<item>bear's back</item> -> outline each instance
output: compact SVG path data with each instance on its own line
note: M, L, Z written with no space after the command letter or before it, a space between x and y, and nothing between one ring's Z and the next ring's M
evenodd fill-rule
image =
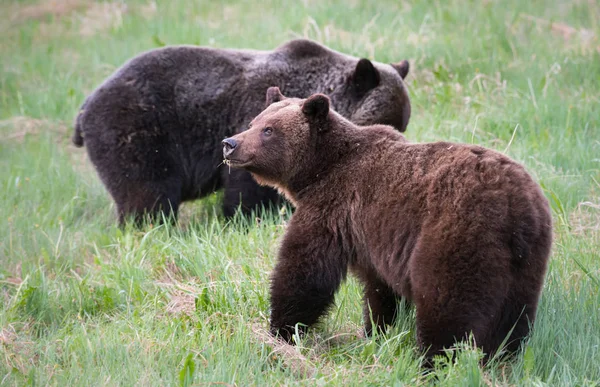
M551 222L548 202L538 185L521 164L498 152L477 146L445 142L416 144L406 142L403 137L387 127L375 126L356 129L364 132L354 132L350 141L341 139L356 148L344 162L332 164L329 177L315 185L310 196L311 207L318 208L325 213L332 212L341 216L346 212L356 221L351 232L369 237L378 244L392 246L395 232L412 232L407 227L416 230L427 224L444 224L446 228L461 223L480 223L491 229L506 231L515 227L524 230L528 227L537 230L548 227ZM382 229L394 230L392 234L383 236Z
M343 57L347 57L346 56L315 42L305 39L295 39L285 43L278 47L272 52L275 54L285 54L289 60L298 60L318 58Z
M365 214L364 219L388 218L389 222L405 217L417 228L435 224L451 229L463 224L473 228L473 233L491 231L504 233L517 229L519 233L531 235L547 231L551 223L549 205L540 187L521 164L498 152L477 146L444 142L421 144L411 144L398 141L390 141L374 148L378 154L373 156L373 164L363 172L354 171L348 178L356 179L361 176L366 176L360 184L367 188L365 197L370 213Z
M234 50L215 49L207 47L201 47L184 45L160 48L144 52L131 59L124 64L107 79L101 87L120 82L129 82L137 80L143 81L146 85L159 89L163 86L167 89L172 89L173 83L177 82L178 78L192 73L202 76L204 83L211 82L212 72L216 71L221 76L234 75L245 63L254 60L251 52L242 53ZM222 74L224 69L232 74Z

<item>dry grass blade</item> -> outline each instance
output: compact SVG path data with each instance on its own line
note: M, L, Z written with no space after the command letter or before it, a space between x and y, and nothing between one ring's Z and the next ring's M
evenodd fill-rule
M267 344L273 347L273 354L277 354L280 355L284 363L296 376L305 377L311 377L315 375L317 371L317 369L311 365L310 361L305 356L301 354L297 347L286 343L273 337L273 336L258 324L253 324L251 327L253 333L255 337L259 342Z
M11 20L13 23L17 23L32 19L40 19L49 16L60 17L69 14L74 11L89 5L87 1L79 0L47 0L31 5L19 9L13 13Z
M0 137L0 142L17 141L21 141L28 135L40 135L42 127L46 131L50 131L63 136L68 131L66 125L56 123L46 120L23 116L17 116L6 120L0 121L0 129L4 127L11 127L18 128L18 130Z
M577 209L573 211L570 217L570 221L573 228L572 232L576 235L592 234L596 234L600 232L600 202L596 203L591 201L586 201L578 204Z
M522 14L521 17L536 24L538 26L544 26L550 29L553 34L561 36L565 42L573 40L574 38L578 38L579 42L584 46L588 46L588 48L593 48L591 43L597 42L597 37L593 30L582 28L575 28L562 22L552 22L532 15ZM600 46L595 46L596 51L600 52Z
M123 24L123 16L128 10L127 4L116 2L106 2L104 3L95 3L87 9L81 20L81 25L79 31L80 35L85 36L92 36L98 33L113 29L117 29Z

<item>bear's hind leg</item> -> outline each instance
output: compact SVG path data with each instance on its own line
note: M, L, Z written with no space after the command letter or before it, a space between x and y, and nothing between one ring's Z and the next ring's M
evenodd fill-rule
M509 353L513 353L517 351L523 341L528 335L535 318L537 306L537 296L529 298L529 303L522 303L526 300L516 300L519 298L509 297L502 313L499 319L498 326L491 340L494 347L499 348L504 342L504 349Z
M123 226L128 219L132 219L138 227L146 221L156 223L161 223L164 218L169 221L174 222L177 216L178 210L181 200L181 185L176 182L171 181L157 182L130 182L129 181L120 185L119 189L113 194L117 207L117 211L120 225Z
M454 347L456 343L468 340L471 333L477 347L482 347L487 352L488 335L494 319L491 317L469 315L459 311L455 311L447 314L439 311L444 305L433 305L429 308L422 305L417 305L417 341L420 348L425 351L425 365L432 366L432 358L436 355L442 354L445 349L450 349Z
M510 353L517 351L525 338L529 335L531 327L534 323L545 276L547 262L550 251L551 239L551 233L549 228L541 231L539 237L528 244L533 247L526 261L521 257L513 260L513 267L517 268L515 276L510 288L510 293L505 303L502 313L499 317L498 326L493 340L497 348L505 341L505 349ZM547 224L551 222L548 215Z
M415 250L421 256L414 256L411 272L412 295L416 308L417 340L420 347L425 351L426 361L430 361L433 356L453 347L456 342L467 340L471 333L475 343L486 355L486 359L494 354L498 348L494 338L501 313L509 293L510 278L506 275L511 271L507 266L509 253L503 254L501 249L496 247L488 248L479 244L477 252L465 250L444 256L445 248L434 246L434 242L430 242L427 249Z
M380 333L384 333L387 325L393 324L397 316L397 303L399 298L396 294L388 285L383 282L373 270L353 268L353 271L359 278L364 285L363 314L366 335L371 336L374 323Z

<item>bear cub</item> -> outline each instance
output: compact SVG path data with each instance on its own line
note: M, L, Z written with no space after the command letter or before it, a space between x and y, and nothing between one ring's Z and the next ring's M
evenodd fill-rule
M330 99L317 93L304 100L284 97L276 87L267 91L267 108L251 122L249 129L223 141L225 161L231 166L249 171L258 183L274 187L284 194L296 207L282 242L271 282L271 332L291 343L295 324L312 325L332 306L335 293L350 269L364 284L364 320L367 334L394 322L399 299L406 299L416 306L417 341L428 359L472 333L476 343L488 356L493 355L508 335L507 350L516 351L534 321L551 248L552 222L548 202L540 188L521 165L500 153L477 146L444 142L411 144L390 127L382 125L359 127L330 109Z

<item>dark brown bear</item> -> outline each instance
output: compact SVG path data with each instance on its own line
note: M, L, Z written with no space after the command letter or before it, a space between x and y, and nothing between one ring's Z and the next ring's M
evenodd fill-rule
M502 154L477 146L443 142L419 144L406 143L400 134L386 126L358 127L330 109L330 99L318 93L305 100L286 99L275 89L268 89L267 102L281 101L270 106L251 122L249 130L224 140L224 155L229 165L249 171L259 183L277 187L296 207L281 246L271 285L271 331L290 342L295 324L313 325L332 305L336 291L350 269L364 283L364 316L367 333L372 331L370 314L380 330L394 321L398 298L407 299L416 305L418 343L429 358L473 332L476 343L488 355L493 354L508 335L508 350L515 350L533 323L550 253L552 225L548 203L542 192L523 167Z
M176 215L181 202L200 198L225 186L224 215L231 217L242 201L245 214L279 197L271 188L258 186L246 172L240 170L228 175L221 166L222 161L221 140L246 128L251 119L264 109L263 97L269 86L278 85L287 95L305 98L316 92L328 93L336 110L357 124L389 124L401 131L405 131L410 115L410 103L403 81L409 70L408 61L390 65L344 55L309 40L293 40L272 51L233 50L188 46L162 48L144 53L132 59L112 75L85 101L77 118L73 142L78 146L86 145L89 156L103 182L115 201L120 222L129 214L138 218L145 213L156 214L164 211Z

